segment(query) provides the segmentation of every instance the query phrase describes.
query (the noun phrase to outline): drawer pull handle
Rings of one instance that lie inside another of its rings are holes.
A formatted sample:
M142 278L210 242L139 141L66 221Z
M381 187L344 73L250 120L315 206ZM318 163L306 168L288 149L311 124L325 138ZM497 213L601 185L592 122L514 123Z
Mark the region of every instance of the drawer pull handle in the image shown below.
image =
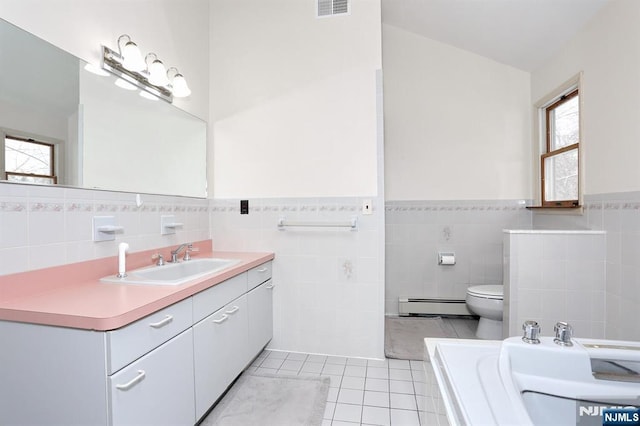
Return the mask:
M223 314L221 318L217 320L213 320L214 323L219 324L223 323L225 321L229 318L228 315L224 314Z
M268 268L266 267L265 267L258 269L257 272L262 273L263 273L268 271Z
M145 378L145 371L143 370L138 370L137 375L137 376L127 383L120 385L116 385L116 388L120 390L126 391L128 390L141 381Z
M270 284L266 286L265 287L265 288L270 290L274 288L275 286L275 284Z
M235 314L239 309L239 307L238 306L234 306L232 309L225 311L227 315L228 314Z
M150 327L155 328L160 328L168 324L173 321L173 316L169 315L166 315L166 317L158 322L149 324Z

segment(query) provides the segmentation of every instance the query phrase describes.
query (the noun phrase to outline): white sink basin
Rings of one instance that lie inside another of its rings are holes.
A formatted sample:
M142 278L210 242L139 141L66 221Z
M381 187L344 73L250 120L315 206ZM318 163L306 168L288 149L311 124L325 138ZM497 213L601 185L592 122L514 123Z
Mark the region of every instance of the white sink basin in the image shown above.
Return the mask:
M240 262L238 259L206 258L194 259L177 263L169 263L162 266L152 266L129 271L127 272L127 276L123 278L119 278L114 275L102 278L100 281L104 282L126 284L167 285L171 286L180 285L192 280L204 277L208 275L217 273Z

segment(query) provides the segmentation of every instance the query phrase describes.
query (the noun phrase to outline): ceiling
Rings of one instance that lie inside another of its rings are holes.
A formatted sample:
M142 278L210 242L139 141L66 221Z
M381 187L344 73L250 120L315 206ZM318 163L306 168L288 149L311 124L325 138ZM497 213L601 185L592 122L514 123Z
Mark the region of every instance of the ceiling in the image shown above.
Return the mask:
M492 59L526 71L532 71L540 67L600 10L607 3L615 0L382 0L382 18L383 24L391 25Z

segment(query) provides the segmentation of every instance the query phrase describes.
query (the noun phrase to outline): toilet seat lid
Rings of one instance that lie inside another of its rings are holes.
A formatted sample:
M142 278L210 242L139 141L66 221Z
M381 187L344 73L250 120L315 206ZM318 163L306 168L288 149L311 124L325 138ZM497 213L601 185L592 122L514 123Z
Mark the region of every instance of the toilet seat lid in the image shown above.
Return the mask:
M470 295L483 298L492 299L503 299L503 285L479 285L477 286L472 286L467 289L467 293Z

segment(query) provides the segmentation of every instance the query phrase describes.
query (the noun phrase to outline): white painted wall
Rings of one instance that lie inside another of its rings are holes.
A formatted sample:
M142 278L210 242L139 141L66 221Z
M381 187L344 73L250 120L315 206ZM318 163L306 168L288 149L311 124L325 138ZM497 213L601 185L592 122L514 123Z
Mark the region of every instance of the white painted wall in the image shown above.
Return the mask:
M208 118L208 102L209 98L208 39L209 27L208 0L140 0L123 2L119 0L0 0L0 17L18 26L88 62L99 64L101 56L101 44L117 50L117 38L123 34L129 34L138 45L143 53L154 52L169 66L176 66L186 78L193 93L189 98L175 100L174 104L205 120Z
M610 3L549 63L532 74L532 101L536 101L549 93L579 71L583 71L583 90L581 94L583 102L583 137L581 141L584 154L585 195L640 190L640 169L637 162L640 157L640 89L640 27L640 2L633 0L617 0Z
M354 0L350 15L316 19L315 0L284 0L274 1L244 0L211 0L211 124L213 131L214 150L210 157L214 175L212 184L214 198L263 197L349 196L373 195L377 194L376 93L376 70L381 67L380 1Z
M222 250L274 251L275 312L274 335L270 348L348 356L383 357L384 221L381 182L382 167L378 168L382 153L381 88L376 79L381 67L380 1L353 0L350 15L316 19L315 0L211 0L211 120L214 149L209 158L214 173L211 221L214 246ZM373 200L374 214L360 218L358 231L319 228L278 231L276 224L279 216L302 221L342 221L360 213L363 198ZM239 215L238 198L249 198L250 214Z
M530 74L486 58L389 25L383 25L383 54L385 113L385 196L387 200L435 200L506 199L531 198Z

